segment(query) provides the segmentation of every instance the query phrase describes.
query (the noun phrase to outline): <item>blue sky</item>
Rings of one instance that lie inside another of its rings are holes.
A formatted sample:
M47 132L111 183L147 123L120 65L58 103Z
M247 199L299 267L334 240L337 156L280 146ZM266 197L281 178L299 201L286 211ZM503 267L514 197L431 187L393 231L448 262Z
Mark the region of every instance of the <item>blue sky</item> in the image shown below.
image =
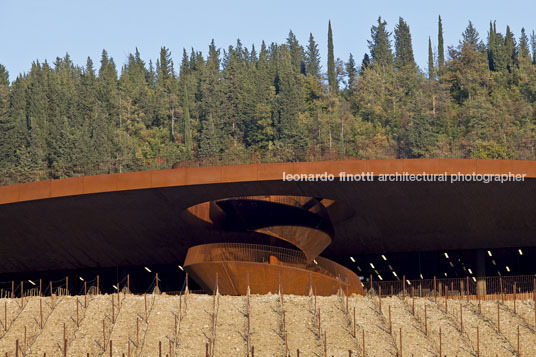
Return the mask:
M335 56L346 61L350 52L360 62L366 50L371 27L380 15L386 20L391 32L400 15L407 21L411 29L416 60L423 69L427 64L428 35L432 37L433 45L437 47L437 15L443 18L445 45L456 45L468 21L472 21L485 40L490 20L497 20L497 29L504 33L507 23L518 37L522 26L530 33L535 29L536 0L498 1L468 0L430 1L412 0L338 1L335 5L327 1L295 1L291 0L251 1L178 1L98 0L90 1L68 0L3 0L0 21L0 33L3 39L0 49L0 63L6 66L10 73L10 79L14 80L17 74L28 70L35 59L52 61L68 52L76 64L85 64L87 56L91 56L97 67L103 47L114 58L118 67L124 63L128 55L138 47L145 60L157 58L161 46L169 47L176 63L180 62L183 48L201 50L205 53L212 38L218 47L225 47L235 43L238 37L245 46L259 45L261 41L283 43L291 28L303 46L307 43L309 32L313 33L321 51L324 70L327 50L327 22L331 19L334 35Z

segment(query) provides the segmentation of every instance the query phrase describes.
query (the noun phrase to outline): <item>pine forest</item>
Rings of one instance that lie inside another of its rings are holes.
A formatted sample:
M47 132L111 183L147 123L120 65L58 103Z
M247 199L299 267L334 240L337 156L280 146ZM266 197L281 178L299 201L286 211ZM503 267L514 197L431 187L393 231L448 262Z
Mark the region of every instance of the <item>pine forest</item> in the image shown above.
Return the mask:
M0 184L105 173L131 171L162 167L229 164L355 158L367 159L416 158L535 159L536 131L536 35L523 30L516 35L508 28L499 30L492 21L486 36L479 34L471 22L462 30L458 44L444 45L441 16L435 33L426 44L412 44L410 26L401 17L397 24L388 24L380 17L372 27L367 51L363 58L335 58L332 25L328 24L327 62L323 61L313 34L302 44L290 30L285 43L262 43L248 48L239 41L227 48L220 48L212 40L206 52L194 49L177 54L163 46L157 59L145 63L137 49L119 66L104 50L97 64L90 57L84 65L74 64L68 53L51 63L35 61L27 72L11 79L4 65L0 65ZM412 45L428 46L428 68L419 68L414 58Z

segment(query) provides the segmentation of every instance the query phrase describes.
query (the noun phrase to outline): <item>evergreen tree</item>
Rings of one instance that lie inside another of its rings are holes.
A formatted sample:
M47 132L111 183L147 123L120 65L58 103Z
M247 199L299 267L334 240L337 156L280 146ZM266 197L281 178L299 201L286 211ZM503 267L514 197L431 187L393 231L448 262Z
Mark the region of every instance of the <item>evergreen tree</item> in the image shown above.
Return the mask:
M320 60L320 54L318 48L318 46L315 41L312 33L310 33L308 47L307 45L307 50L305 54L305 71L308 76L313 76L320 79L320 71L321 67Z
M303 108L304 101L303 90L300 76L293 68L290 53L288 46L282 45L280 53L280 59L278 67L278 77L279 77L277 98L278 106L278 116L277 129L280 141L286 146L304 155L307 144L305 133L299 115Z
M409 151L409 157L428 157L436 144L437 137L434 131L434 127L432 117L426 115L418 101L416 101L414 109L412 110L413 114L408 129L407 135Z
M428 55L428 77L429 79L433 79L435 77L435 73L434 58L431 40L430 36L429 38Z
M365 53L363 58L362 61L360 68L360 73L362 74L370 65L370 58L368 54L366 53Z
M172 142L176 140L175 120L177 116L178 102L178 83L174 71L174 66L170 50L163 46L160 51L160 56L157 65L156 71L157 75L156 82L156 116L154 124L155 125L161 128L169 128L169 136Z
M372 65L379 67L391 67L393 64L393 57L390 40L389 38L390 34L386 29L387 22L381 20L381 17L379 17L377 26L372 26L371 31L371 37L372 39L368 41L370 51L372 59Z
M536 97L536 38L522 30L517 45L510 27L502 35L491 22L486 51L473 25L469 23L458 46L449 48L448 59L444 60L441 17L439 23L437 65L429 37L428 78L441 78L438 83L419 74L413 56L409 26L401 18L395 28L393 56L385 21L380 18L372 28L369 49L358 70L353 55L344 63L334 57L331 26L328 22L328 61L327 82L322 80L318 47L311 34L305 52L291 31L285 44L245 48L240 40L221 55L212 40L206 58L199 50L184 51L179 73L175 74L171 53L163 46L154 68L150 60L147 68L138 50L127 56L119 77L113 60L103 51L97 75L90 57L83 66L74 64L68 54L55 60L53 65L36 61L27 73L19 76L11 83L6 69L0 65L0 183L144 169L185 159L198 160L200 165L221 163L221 154L242 163L246 149L264 161L296 160L338 150L361 158L438 157L458 156L488 158L535 158L532 148L536 131L533 126Z
M299 43L294 33L290 29L287 39L287 44L289 48L291 55L292 64L296 72L305 74L305 63L303 57L303 47Z
M246 107L246 95L247 97L246 84L247 80L245 70L245 66L239 45L236 49L230 46L225 57L225 66L223 72L223 84L225 96L224 105L224 110L222 114L222 118L224 122L224 133L233 139L234 144L238 143L243 136L244 125L247 115L245 111ZM293 64L294 70L297 70L294 62Z
M336 94L338 89L338 84L336 79L335 68L334 50L333 41L333 37L332 32L331 23L329 20L328 25L328 61L327 65L328 77L329 88L331 93Z
M443 29L441 16L439 16L438 21L438 52L437 56L438 66L438 72L442 74L444 66L445 63L444 50Z
M516 49L516 45L513 33L511 31L509 26L507 26L504 45L504 49L505 53L504 55L506 59L506 68L511 72L513 69L513 63L517 56Z
M348 62L346 64L346 71L348 79L348 84L349 94L352 96L357 86L358 72L356 68L355 62L352 54L350 53Z
M522 28L520 37L519 42L519 51L518 49L519 62L530 62L531 58L529 46L529 39L526 33L525 28Z
M0 85L9 85L9 73L5 67L1 63L0 65Z
M211 114L207 119L203 121L202 126L200 142L200 151L201 157L212 158L216 156L221 154L224 147L223 138L222 132Z
M187 155L191 155L193 146L192 141L191 125L190 110L188 91L187 87L185 87L184 92L183 106L184 118L184 141L186 149Z
M205 157L209 157L217 154L223 152L223 132L221 120L223 96L220 78L220 50L216 47L213 39L210 45L207 59L205 65L204 77L202 84L202 96L203 100L202 107L202 114L200 130L201 134L199 144L200 154Z
M498 52L498 46L497 35L494 24L490 21L490 27L488 35L488 57L489 67L492 71L496 70L497 65L496 60L497 62Z
M261 47L257 64L256 69L253 76L254 80L254 112L249 123L246 128L245 135L245 141L247 145L263 151L269 150L273 146L275 139L275 130L273 121L272 108L275 94L274 81L270 72L268 56L268 50L263 40Z
M116 66L113 59L108 57L107 52L103 49L100 62L101 64L98 74L97 89L97 97L100 103L102 103L103 109L103 114L107 116L107 121L112 123L118 127L120 126L119 109L119 97Z
M462 35L463 41L464 44L468 44L475 47L475 48L478 46L480 41L478 32L474 27L471 21L469 21L469 23L464 32Z
M536 35L533 29L531 36L531 40L532 56L533 64L536 65Z
M410 30L408 25L401 16L399 22L395 27L394 33L395 39L395 64L397 69L403 69L416 70L416 65L413 52L412 45Z
M5 67L0 64L0 172L4 171L7 167L11 167L13 163L12 161L14 157L16 148L12 135L13 135L14 125L13 119L9 115L10 102L9 93L9 74Z
M161 47L159 61L157 61L157 81L159 81L163 84L160 85L165 87L165 86L169 85L170 78L174 75L173 70L173 62L171 58L171 53L169 49L165 47Z

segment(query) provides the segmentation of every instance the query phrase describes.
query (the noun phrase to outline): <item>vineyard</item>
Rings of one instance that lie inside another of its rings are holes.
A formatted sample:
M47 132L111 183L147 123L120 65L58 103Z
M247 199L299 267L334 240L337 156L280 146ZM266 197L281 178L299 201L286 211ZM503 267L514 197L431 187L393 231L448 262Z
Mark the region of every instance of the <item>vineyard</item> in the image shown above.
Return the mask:
M2 356L252 356L530 356L536 355L536 314L532 297L506 295L493 300L480 300L472 296L460 297L446 296L413 297L409 294L381 298L371 290L367 296L346 296L342 294L330 297L279 295L232 296L193 294L170 295L157 293L138 295L130 294L125 291L110 295L88 294L77 296L39 296L0 299L0 349Z

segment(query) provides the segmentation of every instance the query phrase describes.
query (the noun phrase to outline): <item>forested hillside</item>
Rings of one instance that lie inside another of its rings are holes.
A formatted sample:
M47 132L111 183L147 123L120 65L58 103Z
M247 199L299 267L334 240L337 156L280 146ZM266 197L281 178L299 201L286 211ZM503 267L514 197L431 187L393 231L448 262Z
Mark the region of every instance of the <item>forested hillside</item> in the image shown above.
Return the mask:
M236 45L221 50L213 41L205 54L195 48L184 52L180 61L163 46L157 61L145 63L137 50L119 68L104 50L98 64L89 59L83 67L73 63L68 54L52 63L34 62L29 72L10 79L5 67L0 64L0 179L2 183L170 166L177 161L185 165L303 160L344 157L375 158L463 157L472 158L535 159L536 132L536 35L524 32L514 35L508 26L502 34L492 21L486 37L479 34L470 22L458 43L448 47L444 44L441 17L438 23L438 30L427 44L413 44L429 47L428 69L420 69L414 60L410 27L401 17L394 28L380 18L371 28L369 50L362 60L351 56L347 59L334 58L332 24L328 25L328 59L323 61L313 35L302 45L291 31L285 44L265 43L248 49L238 40Z

